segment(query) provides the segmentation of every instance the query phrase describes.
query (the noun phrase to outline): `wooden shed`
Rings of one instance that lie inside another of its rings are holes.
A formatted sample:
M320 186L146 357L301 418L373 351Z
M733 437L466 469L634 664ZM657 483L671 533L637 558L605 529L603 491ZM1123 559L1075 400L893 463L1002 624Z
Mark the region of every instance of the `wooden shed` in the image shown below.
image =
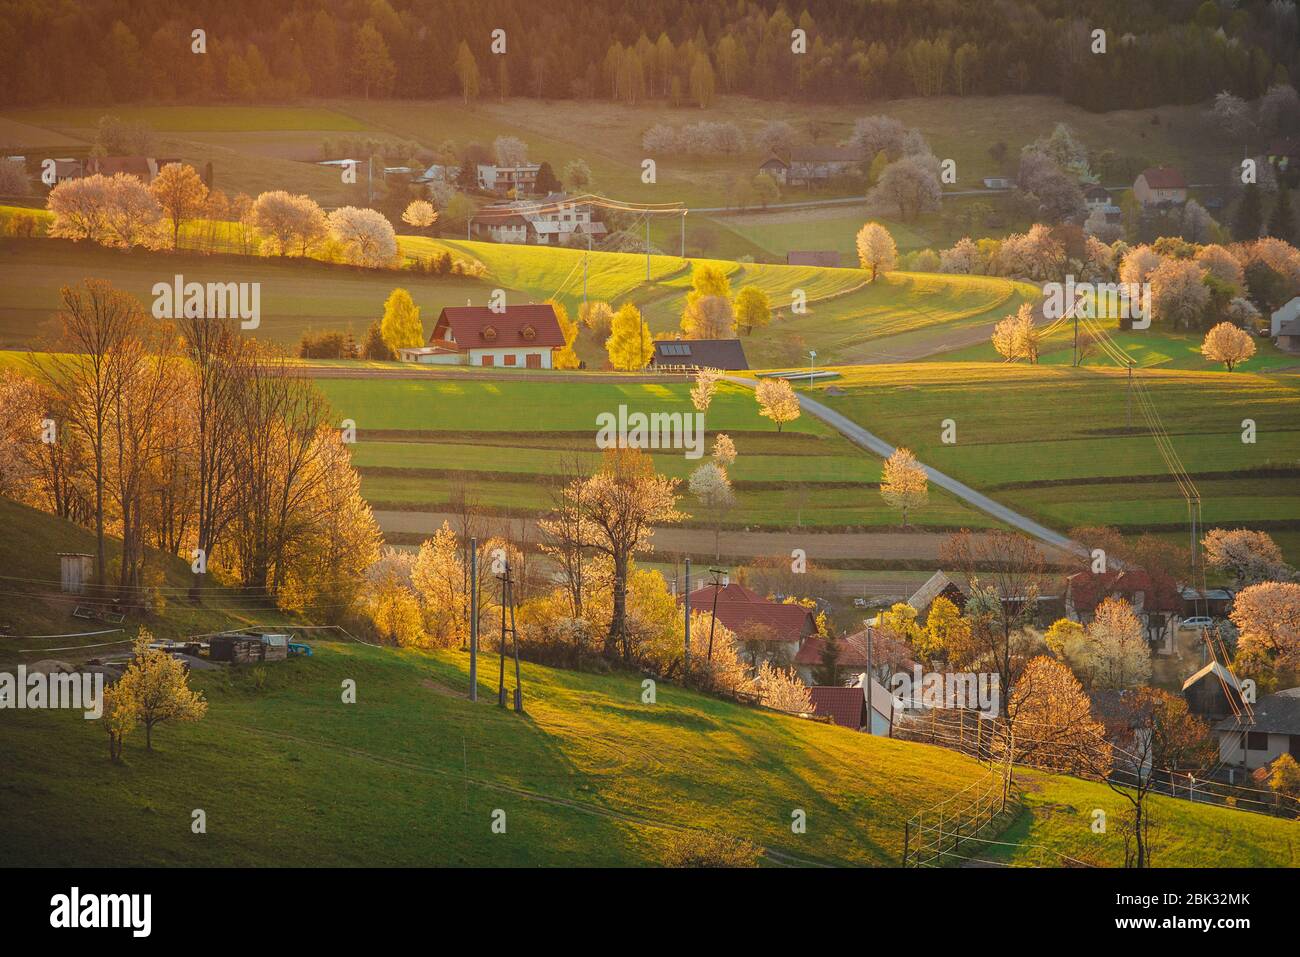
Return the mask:
M75 594L85 594L86 586L93 578L93 556L87 553L57 553L60 560L61 582L61 592Z

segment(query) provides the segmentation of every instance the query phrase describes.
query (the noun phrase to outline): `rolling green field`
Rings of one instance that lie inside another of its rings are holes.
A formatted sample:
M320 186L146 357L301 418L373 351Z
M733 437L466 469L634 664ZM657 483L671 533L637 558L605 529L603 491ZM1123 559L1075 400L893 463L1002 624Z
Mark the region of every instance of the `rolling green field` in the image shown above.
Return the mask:
M447 866L630 865L663 863L665 843L676 829L708 829L764 847L764 864L890 866L901 858L904 820L986 773L972 759L937 747L869 736L659 685L656 705L642 704L640 676L578 674L524 664L525 715L498 710L488 668L479 671L479 702L469 702L466 653L383 649L357 644L314 642L315 656L262 667L194 673L191 681L208 697L209 715L198 724L162 726L148 754L139 733L128 739L124 765L111 765L101 728L71 712L1 711L0 761L8 770L0 795L0 864L77 865ZM1156 819L1176 824L1179 838L1158 860L1164 866L1293 865L1296 861L1296 823L1153 796ZM1092 808L1122 814L1121 799L1102 785L1033 773L1018 830L1075 857L1111 867L1122 863L1122 840L1091 834ZM1006 852L1012 863L1039 863L1042 855L1028 846ZM339 703L342 680L356 681L356 704ZM796 808L806 813L807 833L793 835L789 822ZM191 811L206 812L207 834L191 834ZM495 811L505 812L506 833L490 830ZM65 787L70 768L77 768L77 788Z
M1205 335L1155 328L1144 330L1120 330L1107 323L1106 330L1110 339L1133 360L1137 367L1201 371L1224 371L1222 364L1209 361L1199 352ZM1268 338L1255 338L1257 354L1235 368L1240 372L1300 371L1300 355L1279 350ZM1043 365L1070 365L1073 360L1073 331L1063 326L1045 337L1041 346L1039 363ZM1003 362L989 341L983 343L934 357L931 361L986 362ZM1082 360L1085 366L1114 367L1116 363L1098 348L1093 347Z
M538 379L486 381L482 380L316 379L338 417L354 419L359 434L352 459L361 472L363 493L375 507L435 511L448 505L459 486L467 486L480 504L498 511L535 514L550 507L553 486L563 472L563 460L577 450L596 460L596 415L626 406L629 412L692 412L688 383L549 382ZM737 505L724 519L732 527L787 528L799 523L824 528L895 526L899 518L879 496L880 463L811 417L801 417L778 434L769 421L758 416L752 391L723 383L706 416L705 457L717 432L727 432L737 445L738 459L729 471L736 485ZM914 514L913 523L936 528L985 527L993 520L936 490L928 506ZM677 450L651 453L660 472L685 480L700 463ZM681 508L688 513L700 511L683 483ZM686 523L707 526L713 519L700 513Z
M1135 530L1186 527L1185 503L1166 469L1135 401L1132 430L1128 426L1126 377L1122 370L996 363L935 362L920 364L867 366L847 369L842 380L814 387L809 393L890 441L911 447L921 460L1056 528L1105 522ZM1300 380L1293 376L1152 369L1139 374L1202 498L1205 524L1291 529L1300 519L1300 431L1295 422ZM1241 442L1242 419L1254 419L1257 432L1253 445ZM944 444L940 433L946 418L956 422L956 444ZM826 397L829 384L848 391L844 397Z
M407 287L421 308L427 333L442 307L485 302L494 288L505 289L508 301L540 301L555 296L576 316L583 292L583 265L587 259L587 291L590 298L638 304L655 334L676 331L696 260L665 256L650 257L650 282L645 281L646 258L635 254L587 253L580 250L511 245L402 236L401 247L408 260L451 249L457 258L479 260L488 270L483 278L431 277L409 271L366 270L293 258L120 251L60 240L0 240L0 284L8 291L0 305L0 347L29 348L51 336L61 286L90 277L104 278L151 304L153 285L181 273L188 281L261 282L262 336L293 346L305 330L350 330L359 340L370 320L381 317L384 299L395 286ZM751 284L767 292L779 319L743 341L752 368L803 363L807 348L817 348L822 363L851 362L870 354L871 341L893 335L903 344L922 339L941 347L949 331L992 323L1033 293L1030 286L998 278L896 273L869 284L862 270L707 261L727 270L734 292ZM601 368L606 362L602 339L585 332L575 346L590 368ZM796 315L790 309L796 289L807 297L807 313Z

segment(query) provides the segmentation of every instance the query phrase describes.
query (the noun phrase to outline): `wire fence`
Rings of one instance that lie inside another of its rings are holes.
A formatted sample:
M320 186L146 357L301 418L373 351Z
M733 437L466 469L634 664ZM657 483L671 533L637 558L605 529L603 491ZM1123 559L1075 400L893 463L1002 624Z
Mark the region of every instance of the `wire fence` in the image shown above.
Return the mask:
M1213 804L1242 811L1292 819L1300 818L1300 800L1286 793L1211 779L1218 767L1202 772L1150 767L1151 761L1108 742L1081 743L1076 736L1053 737L1054 730L1021 720L1010 730L1003 718L986 719L966 709L928 709L924 715L904 716L895 726L894 737L938 745L969 755L992 766L1012 755L1014 764L1098 780L1102 775L1117 786L1142 787L1152 793L1197 803ZM1100 749L1110 748L1110 760L1103 773L1098 772Z

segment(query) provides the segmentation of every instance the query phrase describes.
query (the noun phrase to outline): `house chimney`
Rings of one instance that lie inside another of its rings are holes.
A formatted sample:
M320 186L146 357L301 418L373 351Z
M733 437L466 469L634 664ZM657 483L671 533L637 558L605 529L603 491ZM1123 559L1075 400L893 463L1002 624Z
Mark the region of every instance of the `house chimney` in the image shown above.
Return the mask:
M723 587L729 586L729 572L725 572L722 577L722 583Z

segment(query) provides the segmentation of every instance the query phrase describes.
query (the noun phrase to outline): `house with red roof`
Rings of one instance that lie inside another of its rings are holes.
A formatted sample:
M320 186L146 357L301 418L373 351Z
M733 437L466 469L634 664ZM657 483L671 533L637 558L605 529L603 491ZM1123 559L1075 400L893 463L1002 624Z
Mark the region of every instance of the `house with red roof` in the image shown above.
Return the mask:
M1146 630L1148 641L1157 652L1173 654L1175 625L1183 610L1183 598L1176 582L1164 575L1152 575L1138 567L1118 572L1095 573L1090 571L1076 573L1067 577L1065 591L1065 612L1067 617L1083 623L1091 621L1099 604L1107 598L1123 599L1128 602Z
M692 610L708 615L716 614L716 620L737 635L741 656L755 667L764 660L785 664L792 663L807 640L816 635L817 627L812 611L801 605L773 601L741 585L724 580L721 584L705 583L690 593Z
M442 309L426 347L400 350L402 360L423 363L553 369L553 352L565 346L564 336L553 307L549 303L508 306L499 312L487 307L449 307Z
M810 687L809 691L814 707L814 714L828 716L833 724L853 730L884 736L892 735L895 712L895 698L874 679L870 681L871 698L869 706L867 696L867 686L864 675L852 686L827 686L821 685Z
M1156 206L1164 204L1180 205L1186 202L1188 197L1188 184L1182 172L1174 167L1159 166L1148 168L1141 173L1134 182L1133 193L1142 206Z

